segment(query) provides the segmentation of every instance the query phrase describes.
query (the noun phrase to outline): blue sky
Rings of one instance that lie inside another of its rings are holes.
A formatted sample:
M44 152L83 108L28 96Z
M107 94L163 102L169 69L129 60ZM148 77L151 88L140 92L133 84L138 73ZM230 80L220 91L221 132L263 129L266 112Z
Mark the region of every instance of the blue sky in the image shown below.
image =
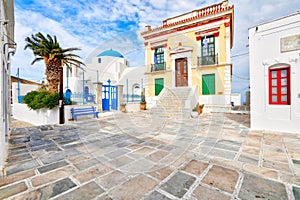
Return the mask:
M112 48L121 52L129 61L132 66L140 66L144 65L144 54L143 43L139 38L138 31L143 30L145 25L150 25L153 27L160 26L164 19L207 6L211 4L222 2L219 0L204 0L200 1L180 0L67 0L15 0L15 40L18 44L17 51L12 61L12 75L15 75L19 66L21 77L36 81L41 81L44 76L44 63L42 62L32 65L30 64L34 58L31 50L24 50L25 42L26 37L39 32L47 33L57 36L63 48L72 47L78 47L82 49L79 54L84 62L89 62L90 58L104 50ZM235 8L234 29L234 46L232 50L233 74L233 92L239 92L244 93L247 89L249 85L249 67L248 54L243 54L248 52L248 28L255 25L296 12L299 8L299 0L290 0L286 1L278 0L229 0L229 4L234 4Z

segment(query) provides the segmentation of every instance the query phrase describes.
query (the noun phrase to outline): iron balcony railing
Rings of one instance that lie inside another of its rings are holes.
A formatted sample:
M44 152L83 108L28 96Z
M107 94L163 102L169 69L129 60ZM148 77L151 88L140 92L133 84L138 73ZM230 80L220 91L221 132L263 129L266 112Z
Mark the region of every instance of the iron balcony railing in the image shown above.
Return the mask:
M164 61L163 63L151 64L151 72L159 71L166 70L166 64Z
M212 55L206 56L198 57L198 66L200 66L213 65L218 64L218 54L214 55Z

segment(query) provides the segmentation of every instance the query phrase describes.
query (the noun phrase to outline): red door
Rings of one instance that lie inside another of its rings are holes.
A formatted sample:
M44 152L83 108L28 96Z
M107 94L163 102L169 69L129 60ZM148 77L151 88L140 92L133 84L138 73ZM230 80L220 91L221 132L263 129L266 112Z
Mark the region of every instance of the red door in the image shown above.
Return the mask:
M175 62L176 79L176 87L183 87L188 86L188 65L187 58L179 58L181 59L176 59Z

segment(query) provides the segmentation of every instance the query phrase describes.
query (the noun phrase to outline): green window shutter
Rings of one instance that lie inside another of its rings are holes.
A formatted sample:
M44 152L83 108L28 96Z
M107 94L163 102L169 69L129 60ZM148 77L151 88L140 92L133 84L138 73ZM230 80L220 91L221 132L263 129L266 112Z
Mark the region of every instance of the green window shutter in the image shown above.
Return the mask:
M155 79L155 96L158 96L161 91L164 87L164 79L162 78L158 79Z
M209 74L207 75L203 75L202 78L202 94L204 95L215 94L215 74Z

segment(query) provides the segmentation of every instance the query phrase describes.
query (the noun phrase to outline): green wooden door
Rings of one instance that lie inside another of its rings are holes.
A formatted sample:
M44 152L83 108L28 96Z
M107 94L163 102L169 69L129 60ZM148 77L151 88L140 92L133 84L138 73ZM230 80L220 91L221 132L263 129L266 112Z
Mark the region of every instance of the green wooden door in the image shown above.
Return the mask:
M158 78L160 79L155 79L155 96L158 96L161 91L164 87L164 79L162 78Z
M208 75L203 75L202 78L202 94L204 95L215 94L215 74L206 74Z

